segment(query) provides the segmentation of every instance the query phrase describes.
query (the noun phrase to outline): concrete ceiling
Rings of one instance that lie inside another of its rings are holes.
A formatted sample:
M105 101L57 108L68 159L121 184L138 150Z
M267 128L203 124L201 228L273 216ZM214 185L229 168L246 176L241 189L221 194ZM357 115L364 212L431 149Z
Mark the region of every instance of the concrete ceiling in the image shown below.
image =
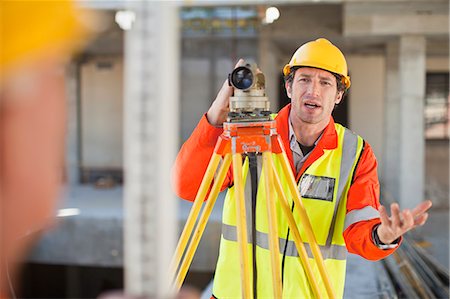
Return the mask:
M449 56L449 25L448 16L449 6L448 1L414 1L410 2L400 1L391 2L373 1L358 2L344 1L347 3L329 4L303 4L279 6L281 17L274 23L262 28L262 35L271 38L282 54L290 55L304 42L321 37L326 37L338 46L346 53L360 54L383 53L388 42L397 39L404 34L413 34L424 35L427 39L427 54L433 56ZM375 26L381 20L391 20L392 26L387 26L383 28ZM426 23L428 27L421 23Z
M427 55L444 56L449 56L448 11L448 1L434 0L429 1L398 1L386 3L385 1L338 1L334 3L312 2L300 4L278 5L282 17L272 24L261 26L260 35L271 39L282 55L289 56L304 42L321 37L326 37L338 46L346 53L368 54L373 53L384 53L387 42L399 38L401 27L396 26L391 33L374 28L372 24L375 19L388 16L392 19L404 20L407 28L410 22L418 22L426 19L434 24L429 30L435 28L435 32L423 32L427 39ZM122 54L124 50L124 33L114 21L115 10L102 10L101 26L101 32L86 48L85 53L89 55L113 55ZM350 24L364 24L365 29L350 29Z
M97 27L98 33L95 38L91 41L85 49L84 53L87 55L116 55L123 54L124 48L124 32L118 25L115 21L115 10L100 10L97 22L98 26Z

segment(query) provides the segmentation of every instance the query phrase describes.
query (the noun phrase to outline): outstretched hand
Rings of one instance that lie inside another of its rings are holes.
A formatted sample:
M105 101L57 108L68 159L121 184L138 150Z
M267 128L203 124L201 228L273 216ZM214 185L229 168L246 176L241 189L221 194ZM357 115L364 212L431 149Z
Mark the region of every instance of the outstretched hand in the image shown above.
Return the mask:
M223 84L220 90L211 106L208 111L206 115L209 123L214 126L221 126L226 120L228 115L229 109L229 100L233 93L233 87L228 85L228 78ZM235 66L235 68L240 65L243 61L243 59L239 59Z
M385 244L390 244L408 231L425 223L428 217L428 213L425 212L432 206L432 201L428 200L416 206L412 211L408 209L401 211L398 204L396 203L391 204L391 217L388 216L386 208L382 204L379 208L381 223L377 230L379 240Z

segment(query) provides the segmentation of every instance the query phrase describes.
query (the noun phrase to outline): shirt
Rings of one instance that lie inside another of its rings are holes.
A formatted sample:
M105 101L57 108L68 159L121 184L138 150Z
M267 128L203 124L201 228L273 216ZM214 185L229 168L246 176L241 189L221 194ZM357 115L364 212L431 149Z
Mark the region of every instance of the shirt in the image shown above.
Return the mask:
M311 153L311 151L304 155L296 138L295 134L290 118L289 119L289 138L290 148L293 154L293 160L296 171L299 172L302 166ZM322 135L321 133L319 137L314 143L314 147L316 146Z

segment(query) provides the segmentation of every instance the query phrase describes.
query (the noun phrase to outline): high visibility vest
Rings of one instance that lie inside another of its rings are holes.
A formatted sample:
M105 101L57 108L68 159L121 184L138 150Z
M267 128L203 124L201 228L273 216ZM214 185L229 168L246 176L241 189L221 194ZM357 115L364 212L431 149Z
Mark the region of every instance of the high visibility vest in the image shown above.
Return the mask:
M338 139L338 147L332 150L324 150L324 154L311 164L302 175L298 183L298 187L318 244L321 250L322 256L334 290L338 298L343 296L345 278L347 250L343 236L343 231L349 224L345 223L347 196L359 156L362 152L363 144L362 138L340 125L335 123ZM222 232L219 255L214 280L213 295L219 298L242 298L240 273L239 250L237 240L234 187L231 187L228 191L224 204L222 222ZM315 298L300 259L277 195L273 192L275 197L280 249L280 268L282 272L283 288L283 298ZM271 272L266 201L263 172L259 180L255 217L256 227L256 261L257 298L273 298L273 288ZM323 297L327 298L326 291L309 246L308 240L293 203L292 197L287 187L287 178L282 172L280 161L274 153L274 162L297 224L308 255L313 272ZM251 265L252 263L251 197L246 195L246 204L248 244L247 249ZM243 177L245 182L248 172L248 157L243 164ZM250 280L253 284L253 271Z

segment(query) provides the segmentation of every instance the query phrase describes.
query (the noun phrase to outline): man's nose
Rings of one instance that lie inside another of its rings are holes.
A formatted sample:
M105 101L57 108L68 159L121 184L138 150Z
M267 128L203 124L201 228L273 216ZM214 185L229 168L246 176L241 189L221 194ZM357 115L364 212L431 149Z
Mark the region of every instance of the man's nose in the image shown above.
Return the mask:
M317 82L314 80L312 80L308 87L308 94L312 96L318 96L320 93L320 87L319 82Z

